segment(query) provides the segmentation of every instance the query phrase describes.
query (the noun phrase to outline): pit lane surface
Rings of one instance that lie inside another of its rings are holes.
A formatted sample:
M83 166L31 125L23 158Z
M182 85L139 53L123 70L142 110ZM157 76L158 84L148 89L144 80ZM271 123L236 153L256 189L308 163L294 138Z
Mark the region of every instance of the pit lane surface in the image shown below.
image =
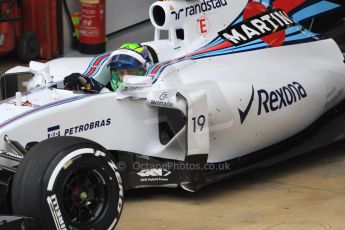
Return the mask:
M239 230L332 230L345 229L344 215L345 211L345 141L324 148L269 167L252 171L208 186L196 193L190 193L180 189L139 189L125 192L125 200L124 209L117 229L122 230L142 229L163 230Z
M225 229L258 230L316 230L345 229L345 141L266 168L248 172L244 174L206 187L196 193L191 193L176 189L149 189L128 191L125 195L125 203L118 229L123 230L131 229L190 230L220 230Z

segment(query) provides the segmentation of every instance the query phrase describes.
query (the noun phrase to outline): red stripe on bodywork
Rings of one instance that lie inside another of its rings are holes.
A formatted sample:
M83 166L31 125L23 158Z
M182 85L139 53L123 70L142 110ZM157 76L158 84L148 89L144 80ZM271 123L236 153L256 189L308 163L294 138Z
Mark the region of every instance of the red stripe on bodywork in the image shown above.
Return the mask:
M53 102L36 108L23 113L4 122L5 123L0 124L0 129L19 119L26 116L44 109L48 107L60 104L62 104L74 101L79 99L80 98L85 98L83 97L77 96L79 97L75 97L62 100Z
M214 51L227 48L233 45L232 43L228 41L225 41L217 45L210 47L206 49L195 52L188 55L186 55L182 57L172 60L162 63L155 67L151 74L153 74L157 73L160 68L165 65L169 64L173 62L179 61L193 56L195 55L202 54L208 52Z
M85 76L88 77L90 76L96 71L99 64L100 62L101 64L101 61L109 56L111 54L107 54L102 56L101 56L97 59L93 65L90 70Z
M228 41L225 41L215 46L210 47L204 50L201 50L197 52L193 53L189 55L186 56L188 57L204 53L218 50L227 48L232 46L233 45L232 43Z

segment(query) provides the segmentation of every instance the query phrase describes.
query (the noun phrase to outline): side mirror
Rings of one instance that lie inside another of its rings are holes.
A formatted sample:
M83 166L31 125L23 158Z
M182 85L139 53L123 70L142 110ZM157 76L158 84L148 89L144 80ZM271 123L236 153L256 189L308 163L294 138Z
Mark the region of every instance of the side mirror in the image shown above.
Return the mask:
M39 73L43 72L45 73L49 72L49 65L46 65L48 64L33 61L32 60L29 64L30 71L33 73Z
M152 85L152 78L147 76L140 76L126 75L123 82L124 86L128 88L138 88L151 87Z
M34 75L33 79L29 82L26 83L27 90L30 91L31 89L46 85L47 84L52 83L53 81L52 77L50 75L50 69L48 64L32 61L29 64L29 68L30 70Z

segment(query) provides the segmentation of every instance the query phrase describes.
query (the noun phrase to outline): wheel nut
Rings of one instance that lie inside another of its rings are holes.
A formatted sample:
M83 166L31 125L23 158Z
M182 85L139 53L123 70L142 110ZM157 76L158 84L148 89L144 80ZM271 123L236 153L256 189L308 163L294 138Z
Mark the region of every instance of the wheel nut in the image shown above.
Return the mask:
M85 192L81 192L80 194L80 198L83 202L84 201L88 198L88 194Z

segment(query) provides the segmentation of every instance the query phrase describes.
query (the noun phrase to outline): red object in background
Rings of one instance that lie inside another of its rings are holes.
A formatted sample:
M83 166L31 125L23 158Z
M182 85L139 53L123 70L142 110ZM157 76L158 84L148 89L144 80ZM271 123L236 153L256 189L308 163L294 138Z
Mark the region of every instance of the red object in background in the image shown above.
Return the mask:
M58 46L57 23L57 11L56 7L57 3L56 0L39 0L41 1L33 0L22 0L23 12L23 30L30 30L36 32L38 36L40 44L39 58L46 59L50 59L54 58L58 56Z
M88 54L93 54L104 53L105 51L106 38L105 37L105 0L80 0L80 8L81 12L80 25L80 39L79 37L80 45L80 52Z
M20 31L20 23L18 19L18 18L20 14L20 9L19 9L17 4L15 3L11 5L9 1L4 1L0 3L0 56L6 55L6 54L10 52L15 48L16 42L20 35L19 33Z

